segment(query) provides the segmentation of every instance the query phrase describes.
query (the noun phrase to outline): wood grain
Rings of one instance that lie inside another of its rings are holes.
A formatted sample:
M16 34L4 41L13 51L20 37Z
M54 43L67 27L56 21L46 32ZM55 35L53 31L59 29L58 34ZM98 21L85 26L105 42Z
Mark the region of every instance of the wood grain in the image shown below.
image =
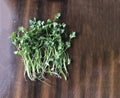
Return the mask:
M93 1L87 0L0 0L0 98L120 98L120 44L119 46L120 40L120 0L91 0ZM16 48L11 44L11 40L9 38L11 31L17 31L17 27L23 25L27 28L28 26L28 20L35 17L41 19L53 18L54 14L61 11L62 16L59 21L63 21L67 23L67 32L73 30L77 31L77 36L72 42L72 46L69 50L70 56L72 60L72 64L68 65L69 76L67 81L61 79L57 79L54 77L47 76L47 80L45 82L37 81L32 82L28 79L24 77L24 65L20 56L14 56L13 52Z

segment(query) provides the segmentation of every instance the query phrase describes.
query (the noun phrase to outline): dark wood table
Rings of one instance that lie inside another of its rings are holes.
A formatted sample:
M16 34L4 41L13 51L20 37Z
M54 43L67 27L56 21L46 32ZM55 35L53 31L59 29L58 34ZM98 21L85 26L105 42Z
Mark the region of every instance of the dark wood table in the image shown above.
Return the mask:
M120 98L120 0L0 0L0 98ZM66 22L68 26L68 31L74 30L77 31L77 36L72 42L72 46L69 52L72 59L72 64L68 66L69 74L68 80L66 81L63 79L58 79L54 77L47 76L49 80L47 81L50 85L45 84L44 82L38 81L32 82L29 80L24 78L24 66L21 57L14 55L13 52L16 48L11 44L10 35L12 31L17 31L17 27L23 25L26 27L28 26L28 20L34 17L38 19L46 20L48 18L53 18L54 14L61 11L62 16L60 20Z

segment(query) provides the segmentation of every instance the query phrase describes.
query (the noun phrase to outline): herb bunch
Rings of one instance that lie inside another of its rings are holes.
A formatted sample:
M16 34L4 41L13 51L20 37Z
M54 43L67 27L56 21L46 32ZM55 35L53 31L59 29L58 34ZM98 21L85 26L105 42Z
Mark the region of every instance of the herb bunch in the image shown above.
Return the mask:
M57 21L61 15L62 14L58 13L54 16L54 19L49 19L45 22L46 21L36 20L36 18L32 19L34 20L29 20L29 28L27 29L21 26L22 27L18 27L18 31L17 33L13 32L11 35L12 43L16 46L17 50L14 53L19 55L22 56L24 62L25 68L25 73L28 77L31 80L40 79L38 80L45 79L46 74L47 74L59 77L60 78L63 76L65 80L67 79L67 75L68 73L67 69L67 65L69 65L71 61L67 52L67 49L70 48L71 44L71 42L70 44L71 39L75 37L75 32L69 33L71 34L66 33L65 28L66 30L66 24L64 23L60 23Z

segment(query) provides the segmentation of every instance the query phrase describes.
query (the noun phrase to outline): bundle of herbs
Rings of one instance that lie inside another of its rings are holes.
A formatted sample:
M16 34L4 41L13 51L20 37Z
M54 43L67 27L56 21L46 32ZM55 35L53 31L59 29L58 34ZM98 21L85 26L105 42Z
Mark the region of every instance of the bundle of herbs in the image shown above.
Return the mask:
M67 49L70 48L71 44L71 39L75 37L75 32L69 33L71 34L66 33L66 24L64 23L60 23L57 21L61 15L60 13L57 13L54 18L55 19L49 19L45 22L40 20L36 20L36 18L32 19L34 20L29 20L29 27L30 28L26 29L23 27L18 27L18 31L17 33L13 32L11 35L12 43L16 46L17 50L14 53L19 55L22 56L23 62L24 60L25 69L25 73L31 81L32 80L39 79L39 80L44 79L45 79L46 74L47 74L59 77L60 78L63 76L65 80L67 79L67 75L68 73L67 69L67 65L69 65L71 61L69 56L67 52Z

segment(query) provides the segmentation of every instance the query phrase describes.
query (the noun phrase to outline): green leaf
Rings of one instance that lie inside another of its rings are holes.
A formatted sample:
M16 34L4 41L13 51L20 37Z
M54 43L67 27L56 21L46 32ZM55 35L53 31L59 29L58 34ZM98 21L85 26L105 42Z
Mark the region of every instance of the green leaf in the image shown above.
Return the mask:
M16 36L15 32L12 32L10 37L13 41L16 37Z
M53 27L55 27L59 24L57 22L53 22Z
M66 26L66 24L64 23L62 23L62 27L65 28Z
M33 21L31 20L29 20L29 24L32 25L33 23Z
M62 13L57 13L54 18L55 20L60 18L61 14Z
M38 27L41 26L41 21L39 21L41 20L37 21Z
M41 23L43 26L45 22L43 21Z
M73 32L69 35L70 39L71 39L76 37L76 32Z
M66 44L66 48L69 48L71 45L69 41L67 41Z
M69 65L71 63L71 59L69 57L68 60L67 64Z
M18 31L23 32L25 31L25 28L23 26L19 26L21 27L18 27Z
M47 23L51 23L52 22L49 18L47 21Z

